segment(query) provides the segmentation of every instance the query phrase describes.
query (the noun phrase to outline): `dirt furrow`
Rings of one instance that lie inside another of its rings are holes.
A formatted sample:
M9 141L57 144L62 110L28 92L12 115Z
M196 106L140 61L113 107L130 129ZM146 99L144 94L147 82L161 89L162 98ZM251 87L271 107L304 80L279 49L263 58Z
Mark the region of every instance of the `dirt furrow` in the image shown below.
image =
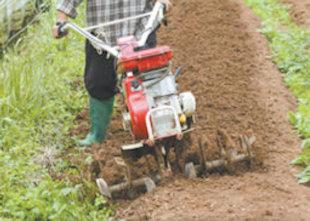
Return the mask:
M287 112L295 109L296 101L284 84L280 72L268 58L268 41L257 32L261 22L241 0L175 0L173 9L169 14L169 26L160 30L160 43L168 45L173 49L174 65L183 67L183 71L178 79L180 91L192 90L197 99L197 129L192 135L192 148L197 144L197 139L201 137L209 140L209 159L216 157L217 149L215 139L217 129L225 130L235 142L241 134L254 134L256 138L255 150L257 157L253 173L246 172L242 166L238 175L214 174L205 179L187 180L178 175L149 193L144 195L133 201L120 202L120 207L117 212L117 216L131 220L309 220L310 196L310 189L299 185L293 175L299 172L297 168L289 165L290 161L300 154L300 139L287 120ZM120 154L119 147L131 139L123 130L119 113L114 116L107 140L101 145L94 145L90 150L93 154L94 162L90 170L97 177L103 177L110 183L122 180L121 171L114 166L113 156ZM83 113L78 121L82 125L76 134L84 130L85 117Z
M287 121L287 111L294 110L295 100L283 83L280 73L268 58L267 41L256 31L260 26L260 21L244 4L241 0L234 1L230 0L179 0L175 2L174 8L169 17L170 24L167 29L161 30L161 43L169 45L173 48L175 65L182 65L184 70L179 80L180 88L193 91L198 100L198 111L197 122L199 130L193 135L194 139L201 136L206 138L211 142L210 149L215 149L215 134L217 128L225 129L235 140L240 134L255 133L257 140L255 148L259 158L263 163L261 168L257 167L253 173L244 173L237 176L220 175L213 175L203 180L186 180L182 178L176 178L167 185L160 187L153 192L143 196L123 207L119 211L119 216L133 219L168 220L307 220L310 203L310 190L297 184L293 175L298 172L297 168L289 166L289 162L300 153L300 142L296 133Z

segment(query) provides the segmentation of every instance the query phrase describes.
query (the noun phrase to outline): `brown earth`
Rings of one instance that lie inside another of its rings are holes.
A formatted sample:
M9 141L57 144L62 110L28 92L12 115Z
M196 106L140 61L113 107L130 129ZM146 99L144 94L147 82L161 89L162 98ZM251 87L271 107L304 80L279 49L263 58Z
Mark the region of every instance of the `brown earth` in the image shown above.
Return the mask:
M261 22L241 0L175 0L173 9L169 14L169 27L161 29L160 43L169 45L173 49L175 66L182 65L183 71L178 79L180 91L192 90L197 99L197 129L192 135L192 144L189 148L194 150L197 146L197 138L209 139L209 154L213 160L216 155L217 149L215 139L217 128L225 130L235 142L241 134L254 134L256 138L255 150L257 157L253 173L245 172L236 175L214 174L204 179L185 180L181 175L177 175L151 192L140 197L133 201L119 201L120 207L117 211L117 217L132 220L310 220L309 210L310 206L310 188L299 185L293 175L299 172L298 168L289 165L290 161L300 154L301 150L297 132L293 130L287 119L287 113L295 108L297 102L285 86L280 72L268 58L268 41L257 32ZM93 177L104 177L110 185L122 180L124 171L116 166L113 157L120 154L120 145L131 141L130 135L122 130L119 110L114 116L106 141L101 145L94 145L86 150L93 155L94 161L90 167L84 169L86 173L90 171ZM87 119L85 111L76 121L81 127L72 133L82 134L87 132ZM142 166L144 162L139 160L138 166ZM244 169L242 164L240 170Z
M291 5L290 12L292 19L296 24L309 27L310 23L310 1L308 0L282 0L279 2Z

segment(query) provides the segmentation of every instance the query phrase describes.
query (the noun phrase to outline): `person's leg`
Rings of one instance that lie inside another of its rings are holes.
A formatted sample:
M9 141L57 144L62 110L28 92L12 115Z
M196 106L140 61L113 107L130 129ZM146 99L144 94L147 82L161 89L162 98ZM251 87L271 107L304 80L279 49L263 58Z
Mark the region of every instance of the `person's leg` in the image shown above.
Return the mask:
M89 101L89 113L90 117L91 129L85 139L77 142L80 145L88 146L95 142L100 143L105 137L110 121L113 110L114 96L116 92L116 84L117 80L114 65L114 58L107 58L106 53L99 55L89 42L86 42L86 61L84 79L86 88L90 96Z
M100 100L105 100L110 98L114 96L116 92L117 77L115 63L115 58L112 56L107 56L106 51L99 55L94 47L87 41L86 44L86 63L85 67L84 80L85 86L89 94L93 97Z
M90 131L84 140L79 140L78 143L79 145L88 146L95 142L97 143L101 143L104 138L105 138L107 129L108 129L111 117L113 111L114 97L104 101L99 100L90 96L89 103L89 110L91 127Z

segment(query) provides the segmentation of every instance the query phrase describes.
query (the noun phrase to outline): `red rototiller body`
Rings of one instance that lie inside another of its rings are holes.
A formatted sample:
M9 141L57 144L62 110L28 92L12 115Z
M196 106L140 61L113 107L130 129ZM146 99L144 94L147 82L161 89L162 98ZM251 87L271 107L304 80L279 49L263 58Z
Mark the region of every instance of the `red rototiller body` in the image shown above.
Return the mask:
M113 193L134 187L145 186L148 191L154 188L163 177L172 175L172 171L169 163L168 155L170 149L174 149L175 155L175 164L181 170L185 169L185 165L179 165L179 158L183 150L183 144L184 134L193 131L192 125L196 109L196 103L194 95L190 92L179 93L176 78L182 68L177 69L176 73L172 73L172 54L171 49L167 46L162 46L154 48L146 48L145 45L150 34L159 28L160 24L164 21L164 5L160 3L156 3L152 11L148 13L103 24L83 29L73 23L67 22L60 27L60 31L64 32L70 27L88 39L98 51L103 50L107 51L111 55L118 59L118 67L122 75L121 80L122 92L124 100L123 121L124 129L129 131L132 135L134 142L121 146L122 158L116 157L115 162L126 167L126 177L124 182L116 185L110 186L101 178L96 180L102 194L112 198ZM126 36L117 40L117 46L112 47L90 33L94 29L135 19L139 19L150 16L144 32L139 40L136 39L132 36ZM156 174L149 174L148 176L137 179L132 179L129 158L138 158L142 154L153 154L158 169ZM204 156L202 156L202 168L208 169L212 163L204 161ZM195 166L191 165L186 165L191 169L189 173L194 173ZM215 163L218 165L224 165L227 160L223 160ZM240 160L248 159L251 155L244 155Z

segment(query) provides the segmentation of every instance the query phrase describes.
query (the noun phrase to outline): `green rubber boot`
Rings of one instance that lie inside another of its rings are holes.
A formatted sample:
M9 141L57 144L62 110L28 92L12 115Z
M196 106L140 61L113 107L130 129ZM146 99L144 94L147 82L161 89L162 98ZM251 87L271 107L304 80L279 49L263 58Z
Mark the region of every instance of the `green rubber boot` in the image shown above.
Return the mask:
M76 144L83 146L89 146L93 143L101 143L104 138L105 138L106 132L108 128L113 110L114 98L114 97L104 101L99 100L92 97L90 97L89 101L90 109L89 114L90 112L91 129L84 140L79 140Z

